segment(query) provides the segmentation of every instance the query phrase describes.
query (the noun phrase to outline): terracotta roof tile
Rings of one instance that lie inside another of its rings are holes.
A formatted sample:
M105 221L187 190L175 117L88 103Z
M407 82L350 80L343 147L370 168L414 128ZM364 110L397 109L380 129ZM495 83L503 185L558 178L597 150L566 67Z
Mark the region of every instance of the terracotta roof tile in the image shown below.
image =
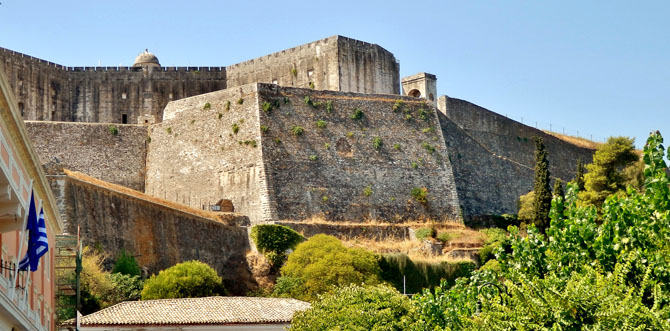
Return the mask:
M193 325L246 324L267 324L290 323L295 312L302 311L310 308L310 304L296 299L252 297L206 297L201 298L166 299L141 301L131 301L123 302L83 317L81 322L81 326L110 325Z

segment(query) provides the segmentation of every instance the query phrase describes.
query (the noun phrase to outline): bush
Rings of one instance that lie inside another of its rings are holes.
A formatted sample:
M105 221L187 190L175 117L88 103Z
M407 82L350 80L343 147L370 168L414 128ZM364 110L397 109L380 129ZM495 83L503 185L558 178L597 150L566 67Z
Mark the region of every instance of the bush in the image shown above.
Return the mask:
M206 264L196 260L180 263L164 270L160 271L158 275L152 275L146 282L141 294L142 300L177 298L205 297L209 296L224 295L225 291L222 284L222 279L218 276L216 271Z
M326 128L327 124L326 121L322 120L317 120L315 124L317 128L321 129Z
M237 101L238 104L242 105L244 101L244 99L243 98L239 98Z
M436 239L444 243L447 243L450 239L451 241L452 237L449 233L445 232L441 232L437 234Z
M364 196L368 197L372 195L373 191L371 186L366 186L363 190L363 192L362 192Z
M138 263L132 255L128 254L125 250L121 250L117 258L111 273L120 273L125 275L134 276L138 276L142 273Z
M317 161L318 159L318 155L312 154L310 155L309 156L309 160L313 161Z
M418 202L425 204L427 203L427 196L428 192L427 188L423 188L413 187L410 193L412 197Z
M292 134L297 137L301 136L304 132L304 129L302 127L298 126L293 126L291 129Z
M533 204L535 197L535 191L531 191L526 194L519 197L518 204L519 208L518 212L518 216L519 220L529 222L533 220L534 214Z
M281 269L281 276L300 279L302 283L299 290L294 290L292 297L303 300L312 301L316 299L318 294L324 293L332 289L332 286L342 286L352 284L368 284L373 285L379 282L378 276L380 271L376 257L371 253L362 249L348 249L335 237L323 234L318 234L297 246L295 251L289 255L287 261ZM274 293L280 296L284 294L279 289Z
M250 235L255 244L257 249L267 257L275 268L280 267L286 257L286 252L295 248L300 242L304 241L304 237L295 231L283 225L271 224L262 224L253 226Z
M415 230L415 235L418 240L422 240L431 237L435 237L437 233L435 229L430 227L425 227Z
M211 104L208 102L204 104L203 109L203 110L207 110L211 109Z
M119 132L118 128L114 125L110 125L109 127L109 131L113 136L117 136Z
M231 105L230 101L226 101L225 104L225 110L228 111L230 110L230 105Z
M401 100L396 100L392 108L393 112L397 112L401 110L404 106L405 105L403 101Z
M351 285L339 288L334 293L325 295L322 299L314 303L311 309L296 313L292 321L291 330L317 331L336 330L385 330L389 331L398 330L405 330L414 313L410 300L388 285L366 286Z
M262 110L265 112L270 112L272 109L272 104L268 102L263 102L262 106Z
M326 111L329 113L333 111L333 108L332 101L326 101Z
M435 153L436 149L435 147L426 142L424 142L423 141L422 146L429 154L431 154Z
M239 125L237 123L233 123L231 127L232 132L235 134L237 134L239 131Z
M359 120L363 118L363 111L358 108L354 108L353 112L350 116L351 119L355 120Z
M383 144L382 139L379 137L374 137L372 141L373 147L376 150L380 150Z
M113 273L110 275L110 279L114 285L114 302L133 301L140 300L142 290L144 285L144 281L138 276L133 276L125 274L119 273Z

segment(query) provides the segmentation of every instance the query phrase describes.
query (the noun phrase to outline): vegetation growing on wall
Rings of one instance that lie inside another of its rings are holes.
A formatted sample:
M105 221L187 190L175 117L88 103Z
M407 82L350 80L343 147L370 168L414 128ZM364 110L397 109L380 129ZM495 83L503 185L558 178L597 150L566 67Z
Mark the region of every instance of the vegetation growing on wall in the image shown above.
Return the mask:
M217 272L208 265L199 261L187 261L173 266L167 269L160 271L158 275L152 275L146 282L142 291L142 300L177 298L186 298L203 297L221 295L225 295L225 290L222 284L222 279L217 274Z
M304 241L304 237L286 226L274 224L262 224L252 227L250 235L259 252L263 253L271 262L275 268L280 268L286 258L287 251L292 250L301 242Z

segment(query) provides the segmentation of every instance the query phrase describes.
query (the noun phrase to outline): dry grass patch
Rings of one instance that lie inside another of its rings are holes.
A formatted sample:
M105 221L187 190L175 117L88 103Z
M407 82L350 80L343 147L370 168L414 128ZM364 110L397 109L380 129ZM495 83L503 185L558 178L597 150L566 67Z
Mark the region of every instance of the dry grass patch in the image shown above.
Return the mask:
M561 134L547 130L543 130L543 132L558 138L562 140L577 146L592 149L597 149L602 143L589 140L584 138L566 135Z

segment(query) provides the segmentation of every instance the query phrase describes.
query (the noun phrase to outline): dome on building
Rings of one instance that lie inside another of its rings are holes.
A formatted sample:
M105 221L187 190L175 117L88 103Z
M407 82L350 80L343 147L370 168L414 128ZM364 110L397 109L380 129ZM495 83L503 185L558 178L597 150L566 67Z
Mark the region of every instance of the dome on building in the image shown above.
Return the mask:
M136 58L134 62L133 67L152 66L160 66L160 64L158 58L153 54L145 50L145 52L139 54Z

